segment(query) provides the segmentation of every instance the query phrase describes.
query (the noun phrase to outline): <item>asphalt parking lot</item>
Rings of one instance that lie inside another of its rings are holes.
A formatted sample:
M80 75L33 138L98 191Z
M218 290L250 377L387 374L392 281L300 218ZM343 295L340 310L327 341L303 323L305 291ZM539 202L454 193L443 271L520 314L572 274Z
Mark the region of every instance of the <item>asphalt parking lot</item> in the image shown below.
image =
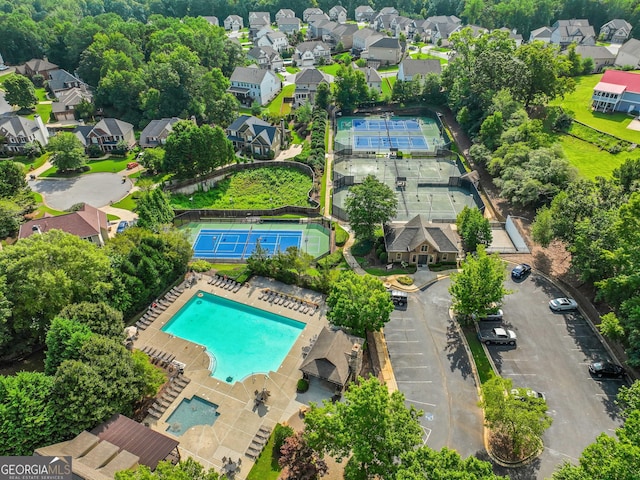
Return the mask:
M514 470L496 467L496 473L523 480L550 478L554 470L564 461L577 462L582 450L602 432L612 435L621 424L614 402L616 394L623 381L591 378L587 369L588 364L595 360L609 359L605 349L582 316L576 312L563 314L553 313L548 306L549 299L562 295L561 291L543 277L533 274L520 281L507 280L506 286L514 292L505 298L503 309L505 314L503 324L517 332L518 347L492 346L488 349L500 374L513 380L514 387L526 387L545 393L553 424L544 436L545 449L542 455L530 464ZM391 360L400 390L405 394L407 401L424 410L425 414L421 421L427 435L427 444L435 450L445 446L455 449L464 457L472 454L486 460L482 438L482 421L475 384L464 350L448 316L450 280L444 279L432 285L422 292L411 294L407 310L395 310L385 330ZM483 322L482 328L489 328L501 323Z
M476 386L464 347L448 315L450 299L443 282L438 282L423 292L410 294L408 306L404 309L396 308L384 331L398 387L405 395L407 403L425 412L420 421L425 431L425 440L428 446L438 450L445 446L456 450L466 457L470 455L483 455L484 449L482 437L482 414L477 405L478 398Z

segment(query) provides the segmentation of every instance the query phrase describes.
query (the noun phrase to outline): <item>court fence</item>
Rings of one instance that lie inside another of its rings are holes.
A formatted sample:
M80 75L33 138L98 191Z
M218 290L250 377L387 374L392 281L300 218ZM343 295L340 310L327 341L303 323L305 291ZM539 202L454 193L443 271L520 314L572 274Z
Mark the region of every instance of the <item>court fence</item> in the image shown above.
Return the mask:
M222 215L216 215L216 212L220 213L239 212L241 211L221 210L204 210L176 210L176 215L173 222L176 227L180 227L192 223L251 224L317 224L331 231L331 221L323 217L319 216L300 218L263 218L259 215L226 216ZM273 215L270 213L264 215L267 216ZM286 209L291 207L281 207ZM284 212L288 214L293 212ZM272 209L267 212L272 212Z

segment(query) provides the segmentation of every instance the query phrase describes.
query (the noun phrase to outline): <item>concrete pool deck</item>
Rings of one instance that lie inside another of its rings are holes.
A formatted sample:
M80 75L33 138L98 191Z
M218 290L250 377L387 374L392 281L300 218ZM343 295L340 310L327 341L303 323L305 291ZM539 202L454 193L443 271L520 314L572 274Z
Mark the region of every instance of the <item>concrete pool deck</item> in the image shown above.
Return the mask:
M206 283L209 277L203 275L192 288L188 289L172 304L145 330L141 331L134 345L137 350L148 346L176 355L176 360L185 364L185 376L192 380L157 421L149 416L145 420L153 429L169 435L167 419L184 398L190 398L195 395L218 405L219 416L213 426L205 425L193 427L177 438L180 442L179 449L183 457L191 456L208 468L214 467L219 473L223 464L222 458L242 459L242 466L235 478L245 479L254 463L245 453L260 427L272 428L278 423L287 421L299 412L301 406L308 404L309 399L316 401L331 397L334 391L326 390L326 397L318 381L313 392L302 395L296 393L297 380L303 376L298 369L303 359L302 348L328 324L325 314L326 310L323 295L265 278L253 278L248 288L244 286L237 294ZM208 292L307 324L276 372L254 374L241 381L230 384L210 376L209 357L201 346L163 332L161 328L199 291ZM280 305L273 305L258 299L262 288L268 288L295 296L320 305L320 309L312 316L291 310ZM264 388L270 391L271 395L265 405L254 410L254 392Z

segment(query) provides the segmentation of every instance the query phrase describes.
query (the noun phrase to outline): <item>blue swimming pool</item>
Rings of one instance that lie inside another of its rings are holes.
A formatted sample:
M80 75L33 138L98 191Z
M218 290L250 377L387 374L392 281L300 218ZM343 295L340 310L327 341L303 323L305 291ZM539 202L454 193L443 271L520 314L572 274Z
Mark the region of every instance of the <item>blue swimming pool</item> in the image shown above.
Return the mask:
M254 373L266 373L277 370L306 324L285 317L204 292L198 292L191 300L184 305L162 329L164 332L205 346L212 359L212 377L231 383L242 379Z
M197 425L213 425L220 414L217 411L218 405L215 404L196 396L189 399L183 399L173 413L168 417L167 422L168 426L166 431L176 436L180 436L190 428Z

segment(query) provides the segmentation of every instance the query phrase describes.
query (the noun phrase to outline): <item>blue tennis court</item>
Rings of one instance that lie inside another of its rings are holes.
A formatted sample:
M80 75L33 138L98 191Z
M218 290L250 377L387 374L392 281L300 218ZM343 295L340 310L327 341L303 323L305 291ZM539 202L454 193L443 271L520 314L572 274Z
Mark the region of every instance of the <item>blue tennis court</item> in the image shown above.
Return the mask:
M365 150L369 149L386 148L411 149L422 149L426 150L428 147L427 141L421 136L364 136L354 135L354 149L360 149Z
M201 229L193 245L195 258L238 259L247 259L252 253L258 244L271 255L278 251L284 252L287 248L294 246L300 249L302 237L302 231L279 231L255 230L247 231L231 230Z
M410 119L406 120L390 119L392 120L378 119L374 120L368 119L354 119L352 124L354 131L421 131L420 125L416 120Z

